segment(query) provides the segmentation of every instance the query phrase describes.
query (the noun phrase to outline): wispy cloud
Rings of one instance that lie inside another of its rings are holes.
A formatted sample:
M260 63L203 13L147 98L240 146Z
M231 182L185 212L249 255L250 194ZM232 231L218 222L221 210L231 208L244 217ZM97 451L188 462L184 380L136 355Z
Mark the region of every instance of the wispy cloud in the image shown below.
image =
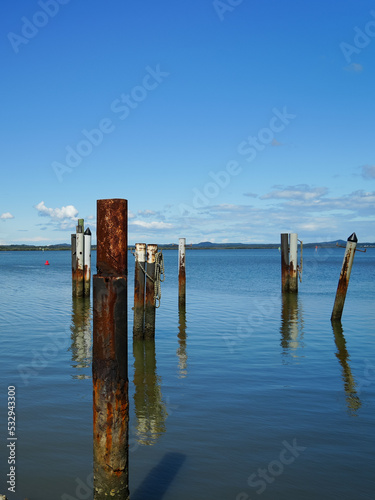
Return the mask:
M361 72L363 71L363 67L361 64L355 63L351 63L351 64L345 67L344 68L345 71L352 72Z
M14 217L10 212L7 212L3 213L0 217L0 219L5 220L13 219Z
M375 165L369 166L371 165L366 165L360 168L362 168L362 177L366 179L375 179Z
M297 200L308 201L315 200L320 198L328 192L328 189L325 187L320 187L312 188L305 184L299 185L286 187L278 186L274 186L275 190L260 197L262 200L269 199L280 199Z
M157 221L147 222L139 220L134 220L136 221L131 222L130 226L134 227L134 226L152 230L155 229L171 229L173 228L173 224L160 221Z

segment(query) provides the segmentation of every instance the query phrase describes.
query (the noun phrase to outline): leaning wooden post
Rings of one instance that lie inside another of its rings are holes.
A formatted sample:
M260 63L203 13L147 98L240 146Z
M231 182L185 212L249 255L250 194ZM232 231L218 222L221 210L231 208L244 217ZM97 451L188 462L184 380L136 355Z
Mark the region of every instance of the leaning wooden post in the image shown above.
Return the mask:
M356 234L352 233L348 238L344 257L341 271L334 304L332 313L331 317L331 321L340 321L342 316L349 281L354 258L354 256L358 240Z
M185 264L186 242L186 238L179 238L179 250L178 254L179 270L178 276L179 284L179 308L186 308L186 273Z
M134 339L143 339L144 333L144 321L145 299L145 279L146 257L146 243L135 243L135 266L134 289L134 311L133 334Z
M296 293L298 292L298 250L297 252L298 246L298 235L295 233L291 233L289 236L289 292Z
M87 228L84 233L84 296L89 297L90 295L91 271L91 232L89 228Z
M128 398L127 324L127 200L120 199L97 200L97 273L93 278L93 361L92 365L93 383L94 500L102 500L110 498L116 500L125 500L129 499L128 478L128 421L129 417Z
M77 269L76 248L76 234L71 234L71 256L72 276L72 294L75 298L77 291L76 293L77 280L76 273Z
M76 228L76 292L75 297L84 297L84 239L83 226L79 224Z
M146 283L145 306L145 315L144 338L155 338L155 321L156 311L154 279L155 279L155 256L157 252L158 248L156 244L147 245L147 270Z
M288 233L281 233L281 269L282 293L289 292L289 247L288 243L289 237Z

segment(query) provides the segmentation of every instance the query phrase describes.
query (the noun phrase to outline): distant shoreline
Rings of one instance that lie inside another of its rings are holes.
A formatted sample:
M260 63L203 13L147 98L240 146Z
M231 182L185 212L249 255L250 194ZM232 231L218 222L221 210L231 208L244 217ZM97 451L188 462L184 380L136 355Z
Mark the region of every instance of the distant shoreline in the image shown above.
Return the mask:
M279 244L242 244L240 243L226 244L202 243L190 245L186 245L186 250L218 250L249 249L256 250L273 249L278 250L280 246ZM0 252L3 251L70 251L71 249L70 245L51 245L45 246L23 245L2 245L0 248ZM335 248L346 245L346 241L341 240L332 242L309 243L303 244L303 248ZM163 244L157 246L161 250L178 250L178 245L176 244L161 245ZM375 248L375 243L358 243L357 248ZM134 245L129 245L127 250L134 250ZM92 250L96 250L96 245L92 245Z

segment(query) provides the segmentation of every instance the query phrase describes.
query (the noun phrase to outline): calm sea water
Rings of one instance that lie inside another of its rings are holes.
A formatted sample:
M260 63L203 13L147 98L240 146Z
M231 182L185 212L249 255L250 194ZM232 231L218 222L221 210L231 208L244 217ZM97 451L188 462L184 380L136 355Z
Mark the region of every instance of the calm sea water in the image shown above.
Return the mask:
M375 250L356 254L341 326L332 329L330 317L343 257L343 249L304 250L304 273L297 297L282 298L280 292L280 253L276 250L196 250L187 252L187 311L179 317L177 305L177 251L164 251L166 279L162 286L162 303L157 312L156 342L140 345L132 343L133 257L129 252L130 485L132 500L236 500L263 499L291 500L374 499L375 425ZM92 383L91 379L92 305L88 300L71 300L70 252L0 252L1 299L0 304L1 357L0 372L0 492L15 500L54 500L91 499L92 443ZM17 478L16 495L7 491L8 464L6 398L8 385L15 385L17 396Z

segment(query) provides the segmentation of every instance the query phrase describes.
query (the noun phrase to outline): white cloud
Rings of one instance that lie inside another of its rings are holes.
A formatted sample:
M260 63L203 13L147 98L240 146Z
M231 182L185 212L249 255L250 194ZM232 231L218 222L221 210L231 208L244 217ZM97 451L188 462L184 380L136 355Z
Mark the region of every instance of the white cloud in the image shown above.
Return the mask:
M49 208L45 206L44 201L42 201L35 206L40 216L48 216L55 220L70 219L75 220L78 214L78 210L72 205L64 206L60 208Z
M144 221L136 220L131 223L132 226L137 226L148 229L169 229L173 228L173 225L169 223L153 221L154 222L146 222Z
M320 187L312 188L305 184L300 185L292 186L282 188L279 186L276 187L280 188L261 196L261 199L282 199L297 200L310 201L319 198L324 195L329 191L326 187Z
M0 217L0 219L4 220L13 219L14 217L10 212L7 212L3 213Z

